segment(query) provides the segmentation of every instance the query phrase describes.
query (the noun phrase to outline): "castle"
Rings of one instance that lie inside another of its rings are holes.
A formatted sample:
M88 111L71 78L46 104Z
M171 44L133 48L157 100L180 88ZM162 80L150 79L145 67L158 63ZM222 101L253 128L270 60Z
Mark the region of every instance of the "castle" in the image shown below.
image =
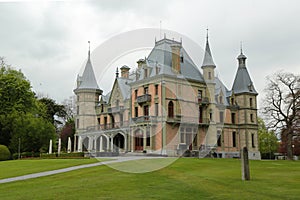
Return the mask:
M180 156L187 153L203 157L209 154L222 158L240 157L240 150L247 146L250 159L260 159L260 154L258 146L257 121L257 93L246 67L246 56L241 52L237 58L238 64L234 82L230 91L215 74L215 66L207 37L201 73L184 48L182 42L165 38L155 41L155 45L147 58L137 60L137 68L132 73L127 65L122 66L116 73L114 82L111 91L104 95L97 83L94 73L89 50L87 62L82 76L77 76L77 86L74 92L77 97L77 106L75 144L77 152L87 151L95 156L108 155L115 153L140 153L153 155Z

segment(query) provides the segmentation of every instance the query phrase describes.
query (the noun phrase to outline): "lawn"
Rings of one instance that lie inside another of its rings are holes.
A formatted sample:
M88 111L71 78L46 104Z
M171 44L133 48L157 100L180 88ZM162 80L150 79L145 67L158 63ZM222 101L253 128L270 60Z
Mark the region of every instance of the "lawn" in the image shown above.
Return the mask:
M98 162L98 160L96 159L31 159L26 159L24 160L18 160L4 161L0 162L0 179L7 178L24 175L34 173L64 168L85 164L88 164Z
M100 166L72 171L67 173L23 181L0 184L0 200L9 199L144 199L212 199L300 199L300 162L286 161L250 161L251 181L241 181L240 161L233 159L206 159L182 158L167 167L154 172L144 173L127 173L115 170L107 166ZM136 165L145 165L149 160L123 162L124 166L131 167L133 162Z

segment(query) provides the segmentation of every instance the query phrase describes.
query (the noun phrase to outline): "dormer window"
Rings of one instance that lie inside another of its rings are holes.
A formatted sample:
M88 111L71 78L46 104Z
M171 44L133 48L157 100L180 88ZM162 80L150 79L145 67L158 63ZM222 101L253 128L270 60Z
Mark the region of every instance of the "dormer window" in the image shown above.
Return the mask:
M223 98L220 94L219 99L219 103L222 104L223 102Z
M183 63L184 61L184 59L182 55L180 57L180 62Z
M148 69L144 69L144 78L147 78L148 76Z

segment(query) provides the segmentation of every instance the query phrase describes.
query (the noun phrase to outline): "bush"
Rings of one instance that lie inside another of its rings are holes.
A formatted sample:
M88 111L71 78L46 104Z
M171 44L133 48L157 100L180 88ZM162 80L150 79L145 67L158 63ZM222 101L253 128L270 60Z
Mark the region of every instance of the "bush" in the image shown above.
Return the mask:
M11 154L8 148L4 145L0 145L0 161L2 161L9 160L11 156Z

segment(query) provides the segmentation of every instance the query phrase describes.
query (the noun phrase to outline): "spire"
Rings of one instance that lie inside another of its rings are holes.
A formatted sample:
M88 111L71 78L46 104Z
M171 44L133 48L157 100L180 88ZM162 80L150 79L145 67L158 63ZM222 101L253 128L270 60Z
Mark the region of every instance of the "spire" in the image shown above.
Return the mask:
M238 68L233 85L232 90L233 92L234 90L235 94L244 93L248 93L257 94L252 81L249 74L245 64L245 60L248 58L243 54L242 49L242 42L241 45L240 50L241 52L237 59L238 59Z
M90 60L90 41L88 41L89 46L88 53L88 60Z
M91 89L98 90L102 92L99 87L96 80L92 64L90 58L90 41L88 41L89 46L88 53L88 59L85 66L84 71L81 77L81 81L80 85L78 85L77 89Z
M208 38L208 30L207 28L206 44L205 53L203 61L202 67L209 66L211 66L215 68L217 66L214 63L210 49Z
M118 66L116 69L116 78L120 77L119 76Z

